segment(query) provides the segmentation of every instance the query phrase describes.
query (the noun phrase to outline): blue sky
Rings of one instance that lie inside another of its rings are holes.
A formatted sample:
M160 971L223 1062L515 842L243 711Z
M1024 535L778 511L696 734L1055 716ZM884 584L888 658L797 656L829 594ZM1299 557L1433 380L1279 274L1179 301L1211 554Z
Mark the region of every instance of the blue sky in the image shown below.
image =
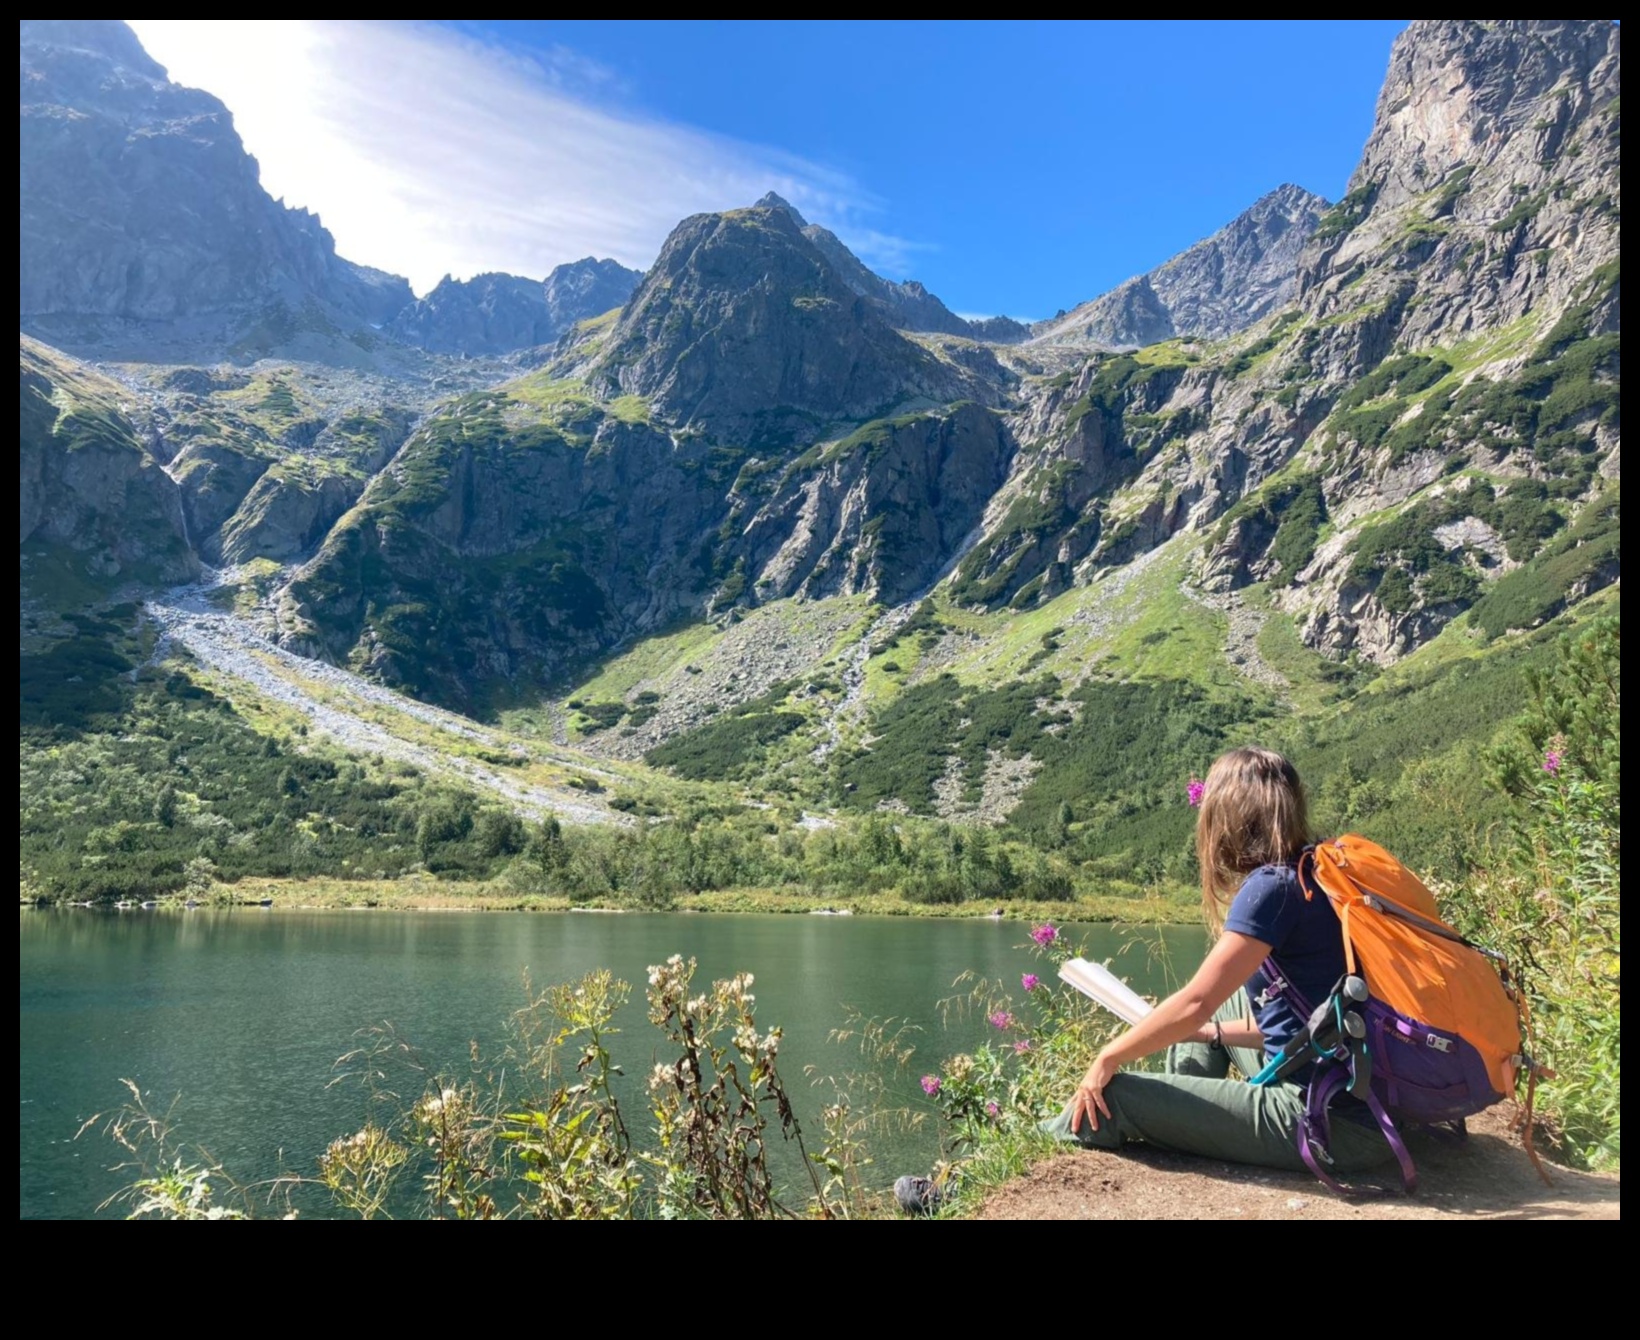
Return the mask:
M320 213L349 257L407 274L421 291L443 274L499 269L535 275L589 252L647 266L672 223L685 213L746 203L776 188L892 278L919 278L957 311L1047 317L1177 253L1286 180L1336 199L1365 143L1398 21L1024 24L659 23L564 21L440 25L360 21L131 21L152 52L181 81L210 89L228 104L272 191Z

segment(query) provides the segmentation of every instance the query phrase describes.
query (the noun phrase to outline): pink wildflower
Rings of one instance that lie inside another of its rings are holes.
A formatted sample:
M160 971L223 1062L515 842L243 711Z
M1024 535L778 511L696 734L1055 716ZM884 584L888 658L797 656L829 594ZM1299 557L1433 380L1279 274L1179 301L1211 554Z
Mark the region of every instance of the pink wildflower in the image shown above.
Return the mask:
M1022 975L1021 982L1022 988L1027 992L1034 991L1040 983L1039 977L1033 973L1026 973Z
M1015 1040L1013 1047L1016 1054L1026 1054L1032 1050L1032 1045L1030 1041L1024 1038Z
M930 1097L936 1096L940 1093L942 1085L939 1076L930 1074L922 1077L921 1082L922 1090Z
M1553 777L1557 777L1563 765L1563 754L1557 749L1551 748L1545 753L1542 765L1543 771Z
M986 1102L986 1111L989 1117L995 1118L999 1116L1000 1112L1000 1107L994 1100Z
M1052 924L1045 924L1034 928L1031 932L1031 938L1037 945L1045 947L1057 940L1059 932Z
M1205 789L1205 784L1201 779L1191 778L1187 784L1186 792L1188 802L1191 807L1199 807L1202 801Z
M1013 1016L1005 1010L998 1010L989 1015L989 1021L992 1026L1000 1030L1004 1030L1013 1026L1014 1022Z

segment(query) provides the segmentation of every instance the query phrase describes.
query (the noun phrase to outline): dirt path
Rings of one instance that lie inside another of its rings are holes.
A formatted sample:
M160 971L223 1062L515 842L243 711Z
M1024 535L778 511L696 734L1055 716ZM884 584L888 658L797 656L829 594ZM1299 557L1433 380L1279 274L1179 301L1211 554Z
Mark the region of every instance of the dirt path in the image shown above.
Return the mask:
M1432 1132L1414 1134L1408 1142L1421 1175L1421 1189L1413 1198L1403 1194L1391 1164L1388 1174L1349 1198L1336 1197L1310 1175L1281 1173L1132 1148L1120 1154L1072 1150L1046 1160L990 1197L975 1215L981 1219L1620 1219L1620 1179L1550 1166L1551 1186L1542 1184L1508 1125L1509 1108L1500 1105L1470 1122L1470 1138L1464 1142Z

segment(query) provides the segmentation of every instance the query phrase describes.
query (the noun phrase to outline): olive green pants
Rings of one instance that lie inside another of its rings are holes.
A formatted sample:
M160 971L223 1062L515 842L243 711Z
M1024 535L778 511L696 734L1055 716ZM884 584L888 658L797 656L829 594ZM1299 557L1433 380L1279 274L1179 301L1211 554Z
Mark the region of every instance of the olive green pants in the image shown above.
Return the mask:
M1304 1087L1288 1083L1255 1086L1227 1076L1231 1062L1246 1076L1256 1073L1265 1060L1259 1051L1241 1048L1215 1049L1190 1042L1169 1048L1165 1073L1119 1072L1103 1092L1111 1116L1101 1116L1097 1130L1091 1130L1085 1118L1079 1132L1070 1131L1069 1107L1043 1126L1048 1133L1088 1148L1114 1150L1133 1140L1160 1149L1275 1169L1307 1171L1297 1144L1305 1097ZM1392 1157L1390 1147L1376 1126L1352 1119L1341 1112L1345 1099L1334 1103L1330 1146L1336 1170L1347 1175L1372 1167ZM1238 991L1214 1016L1222 1022L1239 1022L1251 1018L1245 991Z

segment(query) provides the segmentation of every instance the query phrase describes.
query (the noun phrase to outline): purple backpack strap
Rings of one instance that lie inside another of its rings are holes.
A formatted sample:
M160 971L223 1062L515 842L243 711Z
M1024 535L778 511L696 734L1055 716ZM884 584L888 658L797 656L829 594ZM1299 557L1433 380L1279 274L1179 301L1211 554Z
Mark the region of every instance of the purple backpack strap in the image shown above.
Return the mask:
M1299 1149L1305 1164L1314 1175L1333 1191L1344 1194L1347 1190L1329 1170L1333 1163L1330 1151L1330 1103L1351 1081L1351 1066L1335 1061L1331 1064L1320 1064L1308 1088L1298 1136ZM1417 1190L1418 1175L1410 1154L1395 1124L1376 1094L1369 1089L1366 1103L1398 1162L1405 1191L1410 1194Z
M1284 997L1301 1020L1307 1018L1313 1011L1313 1006L1280 969L1273 955L1262 960L1261 968L1266 984L1264 991L1259 998L1250 1002L1255 1010L1270 999Z
M1328 1108L1332 1098L1347 1079L1344 1069L1335 1066L1326 1068L1312 1079L1307 1091L1305 1108L1300 1120L1298 1136L1299 1151L1307 1167L1328 1188L1339 1194L1345 1194L1345 1187L1327 1170L1333 1162L1330 1152L1330 1117Z
M1410 1195L1418 1188L1418 1174L1410 1153L1396 1126L1375 1091L1369 1088L1366 1100L1367 1105L1396 1158L1400 1168L1404 1189Z
M1307 1090L1305 1110L1300 1123L1298 1145L1305 1164L1315 1176L1333 1191L1343 1194L1346 1188L1327 1170L1333 1162L1329 1151L1331 1128L1329 1106L1340 1090L1352 1084L1354 1065L1335 1060L1318 1060ZM1395 1124L1376 1093L1368 1085L1365 1101L1400 1166L1403 1185L1409 1194L1416 1190L1418 1177L1414 1162ZM1301 1020L1310 1016L1315 1008L1279 968L1273 954L1265 958L1260 968L1266 982L1265 997L1283 997ZM1299 866L1299 879L1304 880L1303 861Z

